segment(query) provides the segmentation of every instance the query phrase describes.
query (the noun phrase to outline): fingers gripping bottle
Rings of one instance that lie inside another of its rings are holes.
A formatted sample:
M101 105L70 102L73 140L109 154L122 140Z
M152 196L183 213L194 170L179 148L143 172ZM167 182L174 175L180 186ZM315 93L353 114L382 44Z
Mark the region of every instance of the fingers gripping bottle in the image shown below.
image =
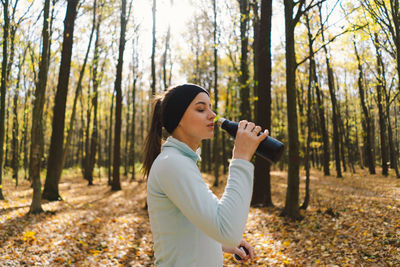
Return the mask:
M261 142L256 150L255 154L263 158L272 164L277 162L281 157L283 153L284 149L283 143L276 139L270 136L269 136ZM228 132L228 134L235 138L236 137L236 133L238 129L238 123L236 122L230 121L224 118L218 118L217 124L223 129Z

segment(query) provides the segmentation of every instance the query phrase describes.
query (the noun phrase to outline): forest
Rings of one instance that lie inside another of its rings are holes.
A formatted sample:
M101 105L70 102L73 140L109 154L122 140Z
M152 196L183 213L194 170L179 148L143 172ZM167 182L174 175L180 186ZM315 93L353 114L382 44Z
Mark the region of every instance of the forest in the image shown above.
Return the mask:
M217 115L235 121L243 120L254 121L285 145L284 155L275 165L257 156L252 158L255 168L251 207L244 237L255 247L256 259L245 264L252 266L395 266L400 264L400 173L399 169L400 125L400 0L145 0L35 0L1 0L0 13L1 76L0 101L0 266L152 266L154 259L151 234L146 206L146 180L141 169L144 143L149 127L154 98L172 86L183 83L196 83L209 91L213 110ZM205 181L218 197L225 187L234 140L216 126L213 139L202 141L200 169ZM230 254L223 259L226 266L239 265Z

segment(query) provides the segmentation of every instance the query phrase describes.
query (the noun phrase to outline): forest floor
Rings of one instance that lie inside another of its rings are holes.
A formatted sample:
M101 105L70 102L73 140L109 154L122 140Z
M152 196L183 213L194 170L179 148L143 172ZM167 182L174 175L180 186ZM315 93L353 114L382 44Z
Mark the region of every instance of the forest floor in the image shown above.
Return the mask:
M285 200L287 173L278 171L272 171L272 197L275 207L271 208L251 208L244 238L255 247L256 258L245 265L261 266L400 266L400 180L391 175L387 178L380 175L368 175L366 170L358 170L357 174L345 173L341 180L332 176L323 176L319 171L313 171L311 178L311 198L309 207L303 214L304 220L294 222L279 216ZM0 201L0 266L151 266L153 261L152 240L147 213L143 208L145 203L145 183L122 178L122 191L111 192L106 178L94 178L95 185L89 187L78 171L65 171L58 187L64 200L57 202L43 202L42 206L47 212L40 215L26 215L29 210L32 191L27 181L21 181L17 188L7 176L3 181L3 191L6 201ZM230 255L225 254L225 267L238 265ZM213 190L220 196L224 186L224 180L221 185ZM304 194L304 177L301 177L301 200ZM205 175L205 179L210 185L212 177Z

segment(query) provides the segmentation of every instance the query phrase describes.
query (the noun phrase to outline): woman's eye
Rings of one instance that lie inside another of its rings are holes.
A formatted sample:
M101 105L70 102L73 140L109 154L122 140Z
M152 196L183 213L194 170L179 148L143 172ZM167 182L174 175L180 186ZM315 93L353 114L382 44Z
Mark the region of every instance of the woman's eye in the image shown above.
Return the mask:
M199 109L196 111L200 112L204 112L204 109Z

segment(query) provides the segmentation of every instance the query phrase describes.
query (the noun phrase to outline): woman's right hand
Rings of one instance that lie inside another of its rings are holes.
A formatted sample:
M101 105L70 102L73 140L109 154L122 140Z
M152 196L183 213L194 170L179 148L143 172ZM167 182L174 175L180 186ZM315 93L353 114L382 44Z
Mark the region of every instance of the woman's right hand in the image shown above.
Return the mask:
M249 122L245 120L239 121L238 129L236 135L235 141L235 145L233 149L233 154L232 159L241 159L245 160L250 161L256 150L261 141L262 141L269 135L268 130L265 130L262 134L258 135L262 129L260 126L256 126L253 122Z

